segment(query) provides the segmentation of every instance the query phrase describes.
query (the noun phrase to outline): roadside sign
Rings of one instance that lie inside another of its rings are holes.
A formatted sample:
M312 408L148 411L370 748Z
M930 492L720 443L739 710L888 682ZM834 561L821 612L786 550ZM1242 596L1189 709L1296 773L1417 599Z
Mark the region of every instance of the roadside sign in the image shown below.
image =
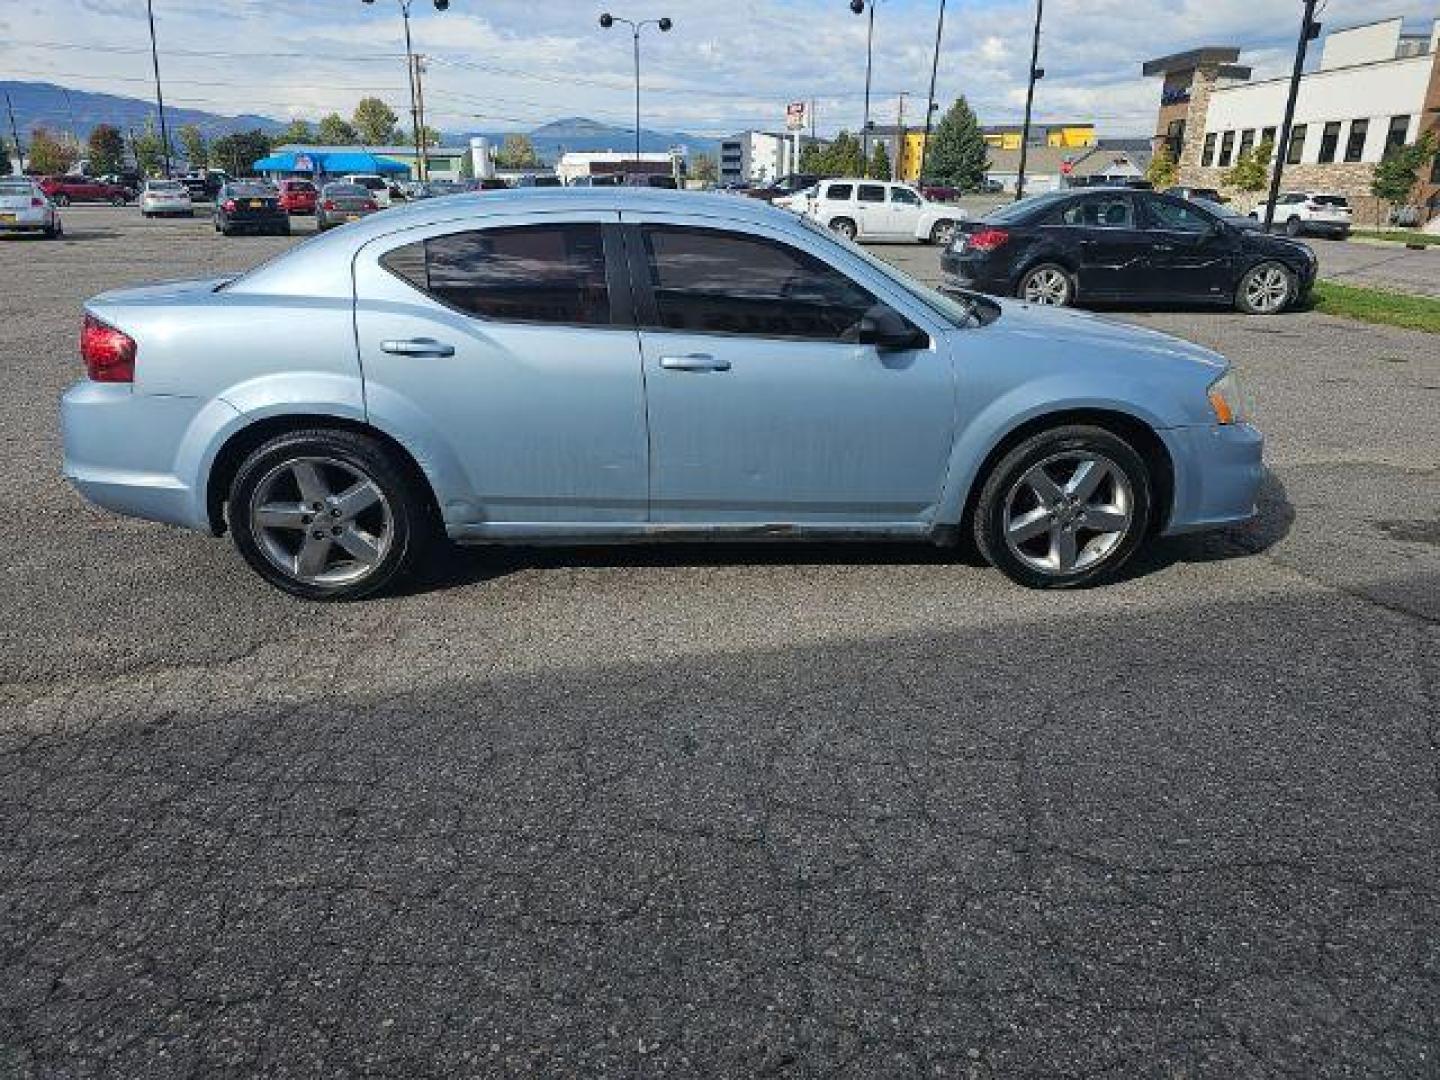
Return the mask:
M1063 175L1070 175L1073 171L1073 164L1071 161L1067 160L1060 165L1060 170Z
M789 103L786 108L786 124L787 130L800 131L806 127L807 104L801 101Z

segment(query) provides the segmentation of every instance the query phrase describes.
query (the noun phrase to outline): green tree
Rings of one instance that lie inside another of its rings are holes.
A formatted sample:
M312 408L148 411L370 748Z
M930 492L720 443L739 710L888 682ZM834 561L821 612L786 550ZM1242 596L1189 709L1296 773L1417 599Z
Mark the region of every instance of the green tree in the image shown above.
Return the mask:
M29 166L32 173L40 175L64 174L78 159L78 154L75 148L59 140L47 130L38 126L32 131L29 152Z
M272 140L261 130L255 129L247 132L232 133L215 140L211 148L211 165L222 169L234 177L252 175L254 162L269 155L272 148Z
M179 137L184 148L187 161L192 168L199 169L205 168L208 164L208 145L202 133L197 125L190 123L182 126L179 130Z
M422 126L423 145L426 149L441 145L442 137L439 130L427 124ZM393 132L393 142L399 145L413 147L415 141L412 129L398 128Z
M882 141L875 143L867 170L867 176L875 179L890 180L892 171L891 164L886 144Z
M354 111L352 121L354 130L361 142L367 145L383 145L391 143L397 136L396 126L397 116L381 99L372 96L361 98Z
M1152 158L1146 172L1146 178L1156 190L1161 190L1173 186L1178 178L1178 170L1176 162L1167 143L1161 143Z
M926 175L921 180L933 180L952 185L966 191L981 188L989 167L988 150L981 128L965 97L961 95L952 105L935 128L926 161Z
M1376 167L1372 179L1370 190L1377 200L1376 211L1376 228L1380 227L1381 201L1398 206L1409 201L1420 172L1435 158L1437 151L1435 133L1427 132L1422 139L1408 145L1392 147Z
M842 129L822 155L822 171L839 176L856 177L864 175L865 164L861 143L857 137Z
M802 146L799 171L807 173L821 173L826 171L827 151L827 146L822 142L815 140L806 143Z
M91 129L87 142L87 155L91 172L97 175L117 173L124 167L124 141L119 130L112 125L100 124Z
M357 143L358 137L355 128L336 113L332 113L319 120L317 136L320 145L353 145Z
M1222 175L1222 182L1246 192L1258 192L1264 189L1269 180L1270 172L1270 163L1274 149L1273 141L1264 140L1257 146L1239 155L1233 166Z
M507 168L523 168L539 166L540 162L531 138L524 134L511 134L505 136L502 145L495 154L496 165Z
M473 179L475 175L473 151L467 150L460 159L459 170L459 174L462 179Z
M147 118L145 125L140 134L132 136L132 153L136 161L137 169L144 175L159 175L163 167L164 149L162 141L156 129L153 118Z
M691 165L690 176L695 180L706 185L713 185L718 181L719 173L718 162L713 154L700 153L695 156Z
M276 145L298 144L302 145L316 142L316 136L309 122L302 119L295 119L281 132L275 138Z

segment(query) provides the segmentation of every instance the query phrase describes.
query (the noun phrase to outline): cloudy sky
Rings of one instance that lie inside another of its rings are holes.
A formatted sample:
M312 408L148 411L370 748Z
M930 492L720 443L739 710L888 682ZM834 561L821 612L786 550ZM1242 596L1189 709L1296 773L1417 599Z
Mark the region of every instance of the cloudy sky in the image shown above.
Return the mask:
M613 1L615 14L638 18L669 15L676 25L668 35L647 29L642 45L645 126L718 135L751 126L778 127L786 100L815 100L821 134L860 125L867 19L852 14L844 0L452 0L449 12L437 14L428 0L413 0L415 49L433 58L426 82L427 119L446 131L524 129L554 118L579 115L626 125L632 116L630 40L624 28L601 29L596 16ZM212 111L315 118L332 109L348 114L362 94L376 93L403 115L407 100L398 0L223 0L154 0L167 101ZM1143 59L1203 44L1239 44L1260 76L1288 69L1301 7L1299 0L1048 0L1039 62L1048 72L1037 93L1038 119L1094 119L1106 136L1148 134L1159 88L1138 74ZM83 89L142 96L150 94L148 39L142 0L6 0L0 7L0 78L52 81ZM1020 119L1034 0L948 0L937 96L942 102L965 93L987 124ZM892 122L901 90L922 97L927 90L939 0L880 0L876 15L872 118ZM1440 14L1436 0L1322 0L1327 28L1400 13L1420 24Z

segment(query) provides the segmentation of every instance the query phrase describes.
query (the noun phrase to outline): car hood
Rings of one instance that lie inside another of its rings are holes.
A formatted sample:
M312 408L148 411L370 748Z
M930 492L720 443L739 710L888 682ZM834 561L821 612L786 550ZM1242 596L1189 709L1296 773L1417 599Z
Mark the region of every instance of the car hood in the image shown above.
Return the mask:
M1073 309L1030 304L1017 299L993 298L1002 308L1002 316L989 327L1015 338L1043 342L1046 347L1072 351L1076 357L1103 357L1111 361L1127 356L1142 361L1191 366L1199 365L1218 374L1228 368L1229 362L1217 352L1159 331Z

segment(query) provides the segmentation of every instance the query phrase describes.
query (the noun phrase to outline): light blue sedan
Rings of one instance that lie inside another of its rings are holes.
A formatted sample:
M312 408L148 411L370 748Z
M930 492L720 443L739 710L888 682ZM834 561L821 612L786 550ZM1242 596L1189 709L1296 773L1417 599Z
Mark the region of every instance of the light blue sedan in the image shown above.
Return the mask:
M989 562L1028 587L1070 587L1111 576L1148 538L1242 522L1253 514L1263 449L1226 360L1194 344L1083 314L932 291L804 219L749 200L642 189L595 188L459 195L392 210L305 243L240 277L157 285L103 294L87 303L81 346L89 375L63 396L64 472L88 500L128 515L231 535L242 555L270 583L306 598L339 599L374 594L423 561L429 541L536 544L711 539L882 539L954 543L968 530Z

